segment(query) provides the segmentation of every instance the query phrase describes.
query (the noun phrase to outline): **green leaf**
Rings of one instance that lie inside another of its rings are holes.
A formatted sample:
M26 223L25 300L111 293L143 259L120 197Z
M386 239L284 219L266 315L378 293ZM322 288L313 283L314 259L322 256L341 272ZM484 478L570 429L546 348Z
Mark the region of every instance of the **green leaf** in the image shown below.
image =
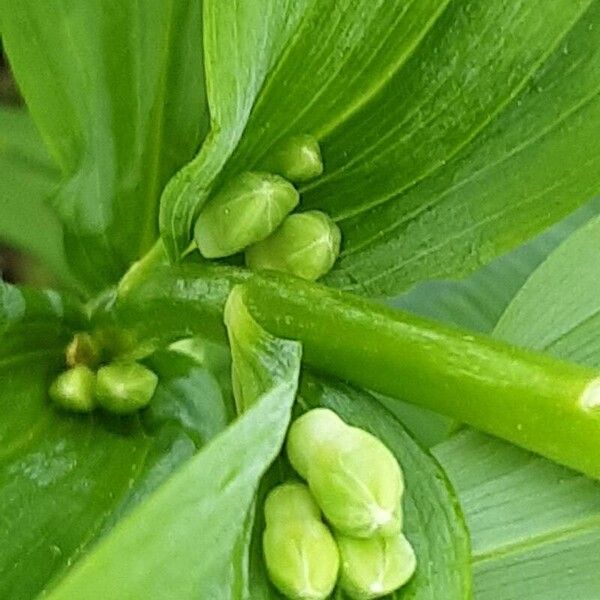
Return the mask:
M85 322L79 306L67 297L53 291L40 291L12 286L0 281L0 369L10 370L10 364L30 358L34 359L38 354L42 360L49 359L52 363L55 359L53 357L63 353L65 347L72 335L73 331L83 327Z
M277 44L266 48L257 67L242 68L243 76L263 85L232 88L210 107L234 116L232 121L217 122L213 135L230 141L226 148L205 144L195 166L180 176L197 197L174 187L163 197L161 231L173 256L187 247L191 223L205 199L238 172L260 166L276 143L288 134L311 133L321 141L326 174L302 188L303 208L319 208L333 215L343 231L344 247L338 264L326 279L330 284L374 295L391 295L419 280L465 274L562 218L599 188L596 148L600 75L598 47L600 8L593 0L563 0L551 7L542 0L519 4L477 0L412 2L390 11L388 2L332 2L296 3L288 30L273 26ZM219 84L236 68L226 49L234 40L252 56L263 39L252 35L252 24L237 20L244 15L209 0L207 11L222 16L210 33L215 43L207 48L209 86ZM262 2L253 3L254 8L267 14L266 22L280 23ZM288 34L285 51L279 53L280 37ZM282 3L277 13L285 14L291 9Z
M3 512L0 534L7 542L0 551L0 598L30 598L35 596L85 552L90 544L110 530L114 523L152 492L183 462L191 457L197 448L221 431L226 423L220 390L211 375L188 357L169 353L153 357L151 364L162 379L151 407L141 418L118 419L101 415L83 416L61 412L49 403L47 390L52 378L64 364L64 349L71 337L84 323L78 312L57 294L23 290L2 284L0 290L0 409L3 416L0 426L0 502Z
M392 294L418 280L466 274L558 220L599 190L596 135L590 124L598 122L600 70L598 61L600 8L597 2L568 2L550 5L544 1L523 3L453 2L428 39L396 79L398 97L382 98L377 106L369 106L331 140L336 149L328 150L328 140L324 140L324 155L340 156L343 147L352 157L351 144L365 146L351 166L341 163L336 172L305 194L305 206L322 205L335 197L347 249L327 282L372 294ZM382 117L373 124L366 109Z
M459 493L473 539L475 586L478 597L499 600L507 600L517 597L551 600L567 597L593 600L600 595L600 560L595 550L600 540L600 485L578 474L494 439L472 432L465 432L434 449ZM600 366L600 349L598 344L600 303L598 279L600 268L598 264L600 219L594 218L564 241L531 276L503 314L494 332L497 336L520 345L547 351L557 356L596 367Z
M302 381L297 405L298 413L320 406L331 408L349 423L367 430L382 440L400 461L405 475L406 485L404 504L406 534L416 550L418 563L416 574L407 586L389 598L424 600L460 600L471 597L470 542L458 503L452 489L436 461L416 444L398 421L367 393L338 382L325 380L306 373ZM268 583L263 565L260 539L264 525L263 514L258 510L252 554L252 577L251 598L280 598ZM263 490L263 497L269 488L292 476L290 468L280 464L272 468Z
M210 370L193 359L180 353L163 350L152 355L147 361L152 370L159 375L160 383L148 409L143 415L143 423L150 429L156 429L166 423L171 423L186 432L197 448L201 447L226 428L230 417L220 386Z
M438 280L422 282L405 294L388 301L390 305L463 328L490 334L505 310L531 274L548 256L559 245L575 231L600 212L600 197L583 206L565 219L534 239L509 253L496 259L467 278L460 280Z
M30 254L40 261L48 265L54 274L64 280L68 279L68 270L62 246L62 229L57 217L50 207L47 201L57 186L59 177L58 170L53 166L31 121L26 112L20 109L0 107L0 241Z
M530 600L560 600L567 598L582 600L594 600L600 596L600 559L597 550L600 539L600 486L581 475L493 438L471 431L466 431L433 449L458 492L472 537L475 598L479 600L512 600L519 598Z
M545 351L558 356L595 367L600 367L600 265L598 258L600 251L600 217L596 217L575 233L553 252L546 261L531 276L504 313L495 330L495 336L510 340L514 343Z
M162 188L173 172L193 156L207 125L203 83L201 8L199 0L183 3L172 0L107 5L100 0L62 0L49 4L27 0L16 3L4 0L1 4L0 22L4 44L17 80L33 117L52 156L61 168L63 181L55 202L66 231L65 246L73 271L90 289L99 289L118 279L132 262L150 247L155 238L158 201Z
M247 558L254 497L261 477L280 451L288 425L296 391L300 365L300 344L291 341L279 343L266 332L262 333L247 320L252 318L243 308L243 301L234 290L233 303L228 312L228 325L238 345L247 345L244 351L234 354L236 369L245 384L253 378L245 361L252 349L262 354L262 371L259 375L260 385L253 381L250 389L261 396L252 399L248 393L250 408L231 426L209 444L131 515L120 522L109 536L78 564L48 597L53 599L142 598L154 599L243 598L247 584ZM264 376L268 373L272 374L270 381Z
M265 78L283 50L285 43L293 32L308 0L281 0L275 4L267 2L236 2L234 6L210 0L203 3L204 55L205 59L207 96L211 120L211 130L198 155L170 181L161 199L160 227L166 250L172 258L178 258L186 249L190 243L195 216L206 200L221 170L238 143L255 100L265 82Z

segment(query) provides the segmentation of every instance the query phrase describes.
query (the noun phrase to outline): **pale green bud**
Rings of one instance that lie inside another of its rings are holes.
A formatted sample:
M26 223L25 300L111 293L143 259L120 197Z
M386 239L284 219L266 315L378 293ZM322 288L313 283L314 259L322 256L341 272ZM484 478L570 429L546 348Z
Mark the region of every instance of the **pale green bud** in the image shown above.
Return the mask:
M224 186L220 192L208 202L198 217L195 228L195 240L202 255L207 258L216 258L236 254L251 245L266 238L281 224L284 219L299 203L299 193L290 182L276 175L259 172L244 172Z
M95 396L95 391L96 377L92 370L88 367L84 365L77 365L57 376L49 390L49 394L54 403L68 411L79 412L83 413L90 412L96 407Z
M65 352L67 365L72 367L81 364L93 367L97 366L101 359L101 350L95 339L88 332L79 332L74 335Z
M290 215L274 233L264 240L249 247L246 251L246 263L250 268L267 269L286 272L308 280L315 280L324 275L332 268L340 252L341 234L338 226L326 215L319 211L309 211Z
M321 512L309 489L305 484L298 482L290 482L278 486L272 489L266 499L264 507L265 519L267 525L280 523L288 520L321 520Z
M286 138L277 144L264 163L265 170L278 174L295 183L307 181L323 174L323 163L319 143L312 135L304 134Z
M402 471L395 457L379 439L364 430L346 425L332 410L320 408L309 411L291 425L287 440L287 453L292 466L307 481L311 491L325 516L332 526L345 535L363 538L378 535L392 535L401 530L402 522L401 499L404 487Z
M119 414L127 414L132 413L148 405L157 387L158 379L155 373L137 362L123 362L111 363L99 369L97 374L96 397L99 404L108 411Z
M359 539L341 536L336 536L341 560L340 586L347 595L354 600L368 600L388 595L407 583L414 573L416 568L416 558L412 546L404 536L400 533L390 537L378 537L367 539Z
M330 531L321 520L319 508L305 485L298 483L289 483L274 488L270 493L265 503L265 514L266 526L263 536L263 550L269 578L279 591L292 600L325 600L332 592L336 584L339 568L339 555L336 543Z

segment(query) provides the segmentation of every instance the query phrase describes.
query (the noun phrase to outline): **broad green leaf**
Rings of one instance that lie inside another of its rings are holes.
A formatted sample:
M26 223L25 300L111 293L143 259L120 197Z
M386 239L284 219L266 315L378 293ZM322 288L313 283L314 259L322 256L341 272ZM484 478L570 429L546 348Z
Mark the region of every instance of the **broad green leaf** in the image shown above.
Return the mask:
M0 285L0 411L3 415L0 427L0 503L3 513L0 535L8 541L0 551L0 598L33 598L84 553L90 544L110 530L114 523L161 484L175 468L193 455L196 449L222 430L226 422L220 391L214 379L188 357L167 354L153 357L152 366L162 379L150 409L141 418L117 419L97 414L90 417L66 414L50 406L47 390L52 378L62 366L64 349L74 331L83 326L82 318L58 294L20 290L12 286Z
M308 207L328 199L334 188L341 199L355 193L359 206L339 207L347 251L328 280L332 283L372 293L389 294L420 279L465 274L560 218L599 188L593 165L596 135L589 126L600 108L597 93L600 74L597 57L589 55L598 49L598 2L554 4L530 2L517 5L511 2L453 2L444 16L448 18L445 30L432 31L429 57L407 66L402 85L409 106L401 101L397 107L401 124L395 128L387 115L368 132L371 122L356 116L355 125L337 136L338 149L352 142L363 145L365 136L372 135L376 150L363 152L350 168L341 165L338 172L305 196ZM385 158L397 157L391 173L382 169ZM393 137L392 156L380 140ZM365 213L368 195L374 190L377 199Z
M600 486L581 475L491 437L471 431L466 431L433 449L458 493L472 538L475 599L481 600L560 600L567 598L582 600L596 600L600 595L600 560L597 550L600 540Z
M191 357L210 372L218 381L220 389L225 401L229 418L232 419L236 412L235 404L233 393L230 350L226 345L212 341L202 336L183 338L172 343L169 348L174 351Z
M20 288L0 282L0 369L9 370L9 365L39 354L42 360L49 359L52 365L58 355L62 353L74 330L80 329L84 324L83 316L78 306L68 298L53 291L38 291L26 288Z
M265 78L284 48L285 42L293 32L303 9L310 0L281 0L277 3L236 0L231 4L210 0L203 3L204 55L206 75L206 89L211 121L211 130L197 156L170 181L161 200L160 229L167 251L172 258L178 258L189 245L194 218L205 201L221 170L238 143L257 95L265 83Z
M404 502L406 535L414 546L418 561L416 574L407 586L400 591L385 598L425 600L463 600L471 597L470 542L456 497L442 470L433 458L419 447L394 417L379 405L375 398L364 392L340 383L304 374L298 398L297 414L318 406L325 406L335 411L348 422L372 433L381 439L397 457L403 467L406 483ZM263 566L260 539L264 525L263 515L258 510L252 557L252 585L250 597L254 599L281 598L267 582ZM266 488L294 476L286 465L276 465L269 475ZM347 598L339 592L335 598Z
M68 271L62 245L62 228L55 214L49 206L48 199L57 186L59 177L58 170L53 166L33 125L26 112L21 109L0 107L0 242L6 243L32 255L37 259L48 265L54 274L64 280L68 278Z
M205 193L195 202L176 204L177 193L164 195L161 230L173 254L185 248L194 214L208 195L239 171L258 167L279 138L296 133L312 133L321 140L326 174L301 189L303 208L321 208L334 216L343 230L344 246L340 262L326 279L330 284L374 295L392 295L420 280L466 274L563 217L598 189L595 146L600 78L598 32L600 5L594 0L563 0L551 6L542 0L525 3L489 2L482 0L399 3L392 11L386 2L328 2L316 0L306 6L281 55L271 51L272 66L249 112L224 129L245 129L233 153L205 146L202 151L224 164L220 174L200 175ZM214 51L211 74L216 83L231 65L227 53ZM227 105L238 105L248 88L227 95ZM237 23L235 11L223 8L225 23ZM233 32L248 45L244 26ZM262 78L267 57L259 66Z
M147 428L156 429L166 423L171 423L183 430L199 449L212 439L226 427L230 419L230 415L218 382L207 367L192 358L173 351L160 351L151 356L147 361L149 367L159 375L160 384L147 411L143 414L143 422Z
M252 383L250 388L258 397L247 395L249 408L238 420L210 443L131 515L120 522L109 536L76 566L48 597L53 599L146 598L151 599L246 598L249 535L251 531L253 502L261 478L280 451L288 425L296 391L300 365L300 345L296 342L280 342L248 321L251 317L243 308L243 300L237 296L237 302L230 306L227 321L239 350L247 343L246 349L233 356L244 386L253 378L245 361L253 347L262 357L262 371L259 375L260 384ZM272 373L271 380L264 376Z
M534 239L509 253L496 259L467 278L458 281L444 280L422 282L405 294L388 301L390 305L463 328L487 333L491 333L505 310L531 274L547 257L551 252L576 230L600 212L600 197L583 206L565 219Z
M600 540L600 484L540 458L491 438L471 432L465 432L436 448L435 452L450 476L459 494L473 539L475 588L481 599L508 600L517 597L550 600L568 597L584 600L595 600L600 594L600 560L595 550ZM600 299L598 281L600 269L598 264L600 220L596 217L566 239L530 277L503 314L494 332L498 336L515 343L547 351L561 357L596 367L600 367L600 353L598 344Z
M600 367L600 218L596 218L575 233L553 252L549 257L531 276L504 313L495 330L497 336L518 344L538 349L591 366Z
M63 180L55 203L66 231L65 246L73 271L90 289L100 289L119 278L133 260L149 248L156 236L158 199L164 185L176 169L192 157L207 126L203 82L201 1L152 0L144 3L107 3L100 0L61 0L51 3L3 0L0 4L0 23L4 45L17 80L32 115L52 156L61 168Z

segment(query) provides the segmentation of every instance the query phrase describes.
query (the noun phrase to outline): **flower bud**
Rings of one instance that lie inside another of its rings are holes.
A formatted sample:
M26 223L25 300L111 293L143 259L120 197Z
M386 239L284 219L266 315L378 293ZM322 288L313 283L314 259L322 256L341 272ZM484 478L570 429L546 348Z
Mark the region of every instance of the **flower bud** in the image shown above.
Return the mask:
M296 482L282 484L272 489L265 501L264 509L266 525L281 523L287 520L321 520L321 512L316 502L305 484Z
M72 367L81 364L93 367L97 366L101 358L101 351L98 344L90 334L86 332L79 332L74 335L65 352L67 365Z
M295 183L304 182L323 174L323 163L318 141L312 135L304 134L286 138L277 144L264 163L266 170L278 174Z
M289 483L273 488L265 503L265 514L266 526L263 536L263 550L269 578L279 591L292 600L324 600L331 594L336 583L339 569L339 555L337 546L330 531L320 519L320 511L306 486L299 483Z
M132 413L148 405L154 393L157 386L158 379L155 373L138 363L134 362L115 362L99 369L97 374L96 397L99 404L108 411L119 414L125 414Z
M49 394L54 403L63 408L69 411L85 413L90 412L95 408L95 391L96 377L92 370L88 367L84 365L76 365L58 376L52 384L49 390Z
M324 275L332 268L339 254L341 241L341 234L337 225L326 215L319 211L308 211L290 215L274 233L264 240L249 247L246 251L246 264L251 268L276 270L286 272L308 280L315 280Z
M362 538L378 535L391 535L401 530L402 522L401 499L404 487L402 472L396 458L380 440L364 430L346 425L332 410L320 408L309 411L292 424L287 438L287 453L292 466L307 481L311 491L329 523L342 534Z
M202 255L207 258L214 258L232 255L269 236L299 203L299 193L290 182L276 175L259 172L244 172L223 187L219 193L207 203L198 217L195 227L195 240Z
M412 546L404 536L400 533L391 537L376 537L368 539L359 539L341 536L336 537L340 554L341 564L340 587L352 600L368 600L388 595L408 582L414 573L416 566L416 559Z

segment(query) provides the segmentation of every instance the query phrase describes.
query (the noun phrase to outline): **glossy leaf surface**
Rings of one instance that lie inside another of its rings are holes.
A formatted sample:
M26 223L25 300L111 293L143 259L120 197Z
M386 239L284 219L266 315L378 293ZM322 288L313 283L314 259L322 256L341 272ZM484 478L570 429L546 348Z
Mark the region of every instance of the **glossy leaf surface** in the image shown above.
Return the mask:
M300 365L300 345L294 341L280 342L259 328L244 309L242 297L237 297L229 307L227 321L238 351L234 356L235 369L245 393L248 408L244 414L185 465L132 515L119 523L108 537L76 567L50 595L54 600L75 598L92 599L107 597L163 599L219 598L224 600L245 597L248 574L248 548L253 516L253 501L261 478L280 451L288 425L296 391ZM260 355L261 366L258 370L246 361L252 349Z
M233 11L218 2L206 2L206 12L211 15L211 43L206 49L210 80L224 82L235 67L254 85L234 86L211 102L212 111L229 115L216 121L212 135L228 144L206 144L198 158L178 177L191 191L196 185L196 198L174 186L163 196L161 230L173 257L182 252L189 242L192 219L206 198L237 172L259 166L272 147L284 136L308 132L320 138L326 173L301 189L304 208L319 208L333 215L342 229L344 244L341 259L325 280L334 285L373 295L391 295L423 279L464 275L566 215L600 187L595 167L600 78L598 47L600 7L594 0L566 1L551 7L541 0L528 3L430 0L395 4L391 11L387 2L323 2L280 4L278 13L288 12L287 29L260 1L251 5L266 15L260 30L271 27L271 45L251 33L252 18L240 28L243 10ZM249 58L262 50L257 66L239 67L239 56L226 51L234 38Z
M225 425L221 395L213 378L190 359L182 356L156 356L152 364L162 378L152 406L142 418L116 419L101 415L81 416L61 412L50 404L46 393L52 378L63 366L64 349L74 331L82 327L83 319L58 294L24 291L0 284L0 402L3 416L0 433L3 444L0 453L0 503L3 507L2 538L9 541L0 552L0 596L17 599L34 597L85 552L91 544L167 478L174 469L194 454L196 448L217 434Z
M435 454L446 470L458 493L472 537L475 598L483 600L512 600L516 598L558 600L566 597L584 600L594 600L600 593L600 563L596 550L600 540L600 485L582 476L496 439L471 431L466 431L433 449Z
M473 539L475 586L477 597L499 600L508 600L518 596L533 600L570 597L591 600L600 595L600 563L595 549L600 541L600 484L545 460L483 435L467 431L434 449L458 490ZM599 333L597 316L600 309L598 278L600 271L598 264L600 221L596 218L579 229L563 242L531 276L503 314L495 330L495 335L525 346L545 350L555 355L595 367L600 367L600 349L597 342Z
M62 183L55 202L66 231L66 249L73 271L92 289L100 289L118 279L133 260L149 248L156 236L157 202L164 185L173 172L193 155L206 128L203 82L201 12L200 1L185 2L154 0L144 3L107 4L98 0L89 1L63 0L50 4L27 1L15 3L8 0L0 4L0 24L4 44L17 80L33 117L49 150L62 172Z

